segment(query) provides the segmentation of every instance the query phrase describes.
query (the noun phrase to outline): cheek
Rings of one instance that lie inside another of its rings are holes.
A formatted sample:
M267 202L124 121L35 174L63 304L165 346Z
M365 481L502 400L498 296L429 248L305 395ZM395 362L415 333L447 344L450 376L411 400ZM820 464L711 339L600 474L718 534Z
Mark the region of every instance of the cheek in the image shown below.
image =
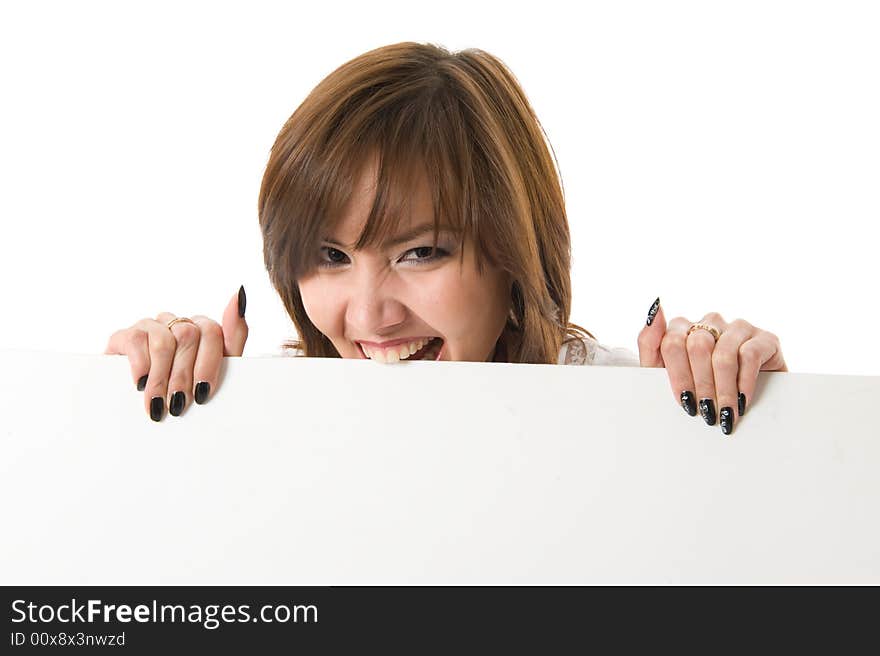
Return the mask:
M451 337L459 333L467 322L467 309L474 306L475 298L474 291L467 281L459 275L457 268L449 267L448 270L440 271L436 275L424 280L424 293L420 294L423 318L436 327Z
M464 339L468 341L480 340L483 332L491 332L495 330L499 313L506 317L507 306L504 297L506 290L503 284L499 284L494 276L479 276L474 269L460 273L457 266L441 273L429 283L423 305L426 309L425 320L451 338ZM487 336L494 339L492 335Z
M304 308L309 319L319 331L329 336L333 336L338 309L333 299L337 298L330 286L318 276L312 276L300 280L299 288Z

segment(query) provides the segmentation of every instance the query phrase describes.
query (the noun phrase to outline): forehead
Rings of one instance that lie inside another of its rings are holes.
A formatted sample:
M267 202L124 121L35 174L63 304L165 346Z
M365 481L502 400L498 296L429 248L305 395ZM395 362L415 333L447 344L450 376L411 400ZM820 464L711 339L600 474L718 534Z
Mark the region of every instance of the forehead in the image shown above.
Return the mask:
M339 212L325 229L324 238L351 245L362 235L374 206L377 212L376 221L381 225L377 232L384 233L385 240L425 224L433 225L435 217L430 188L423 165L412 172L407 182L398 184L391 194L378 188L378 160L374 157L369 159L353 182L350 196ZM386 192L382 197L376 198L380 191Z

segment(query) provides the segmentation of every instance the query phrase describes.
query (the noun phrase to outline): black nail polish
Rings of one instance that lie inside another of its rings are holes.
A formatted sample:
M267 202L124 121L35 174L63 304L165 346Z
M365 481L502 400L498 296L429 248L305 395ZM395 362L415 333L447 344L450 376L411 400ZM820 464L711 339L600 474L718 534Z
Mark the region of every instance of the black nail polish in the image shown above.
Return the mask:
M746 399L744 393L739 393L738 398L738 408L739 416L742 417L744 413L746 403Z
M246 296L245 291L243 285L240 288L238 295L238 311L239 317L244 317L246 309Z
M172 396L169 406L169 411L172 416L179 416L183 410L185 399L185 394L181 391L177 391Z
M161 420L163 414L164 408L164 398L156 396L151 399L150 410L150 415L152 420L157 422Z
M647 317L646 325L650 326L652 323L656 314L659 309L660 303L660 298L658 297L654 302L649 310Z
M210 383L202 381L197 384L195 391L195 402L198 404L204 404L207 400L208 396L210 392Z
M691 416L695 416L697 414L697 410L695 401L694 396L690 391L683 391L681 394L681 404L686 413Z
M137 390L142 392L145 388L148 379L148 375L144 375L138 380L137 385Z
M716 422L716 417L713 399L708 398L700 399L699 405L701 414L703 418L708 425L714 425Z
M733 424L733 408L728 406L727 406L720 409L720 423L722 432L726 435L728 435L732 432Z

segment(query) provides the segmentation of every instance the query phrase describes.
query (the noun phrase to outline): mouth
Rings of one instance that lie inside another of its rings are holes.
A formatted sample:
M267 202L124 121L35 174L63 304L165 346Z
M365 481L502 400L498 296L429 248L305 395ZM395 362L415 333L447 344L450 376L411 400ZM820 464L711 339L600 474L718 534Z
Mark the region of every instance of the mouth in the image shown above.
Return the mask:
M436 337L409 357L408 360L439 360L443 350L444 341L441 337Z
M437 361L441 359L445 342L441 337L433 337L413 353L401 358L399 350L391 349L379 350L371 349L372 358L365 353L364 348L360 342L356 342L361 357L365 359L370 359L386 363L405 361L422 360L432 360Z

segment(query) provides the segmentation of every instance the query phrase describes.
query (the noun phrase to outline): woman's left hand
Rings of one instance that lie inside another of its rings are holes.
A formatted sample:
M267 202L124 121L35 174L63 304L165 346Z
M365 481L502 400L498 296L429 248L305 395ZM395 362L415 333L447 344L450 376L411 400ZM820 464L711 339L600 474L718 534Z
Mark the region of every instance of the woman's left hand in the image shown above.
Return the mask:
M720 422L723 434L731 434L734 423L734 407L742 417L746 406L752 401L759 371L788 371L777 336L740 319L727 323L717 312L709 312L697 323L682 317L676 317L667 323L658 299L651 307L646 325L641 331L638 338L640 365L644 367L663 367L667 369L675 398L689 415L696 416L698 399L700 412L707 424L714 425L716 421L715 408L720 408ZM698 328L688 332L694 323L708 324L721 334L717 340L710 330Z

